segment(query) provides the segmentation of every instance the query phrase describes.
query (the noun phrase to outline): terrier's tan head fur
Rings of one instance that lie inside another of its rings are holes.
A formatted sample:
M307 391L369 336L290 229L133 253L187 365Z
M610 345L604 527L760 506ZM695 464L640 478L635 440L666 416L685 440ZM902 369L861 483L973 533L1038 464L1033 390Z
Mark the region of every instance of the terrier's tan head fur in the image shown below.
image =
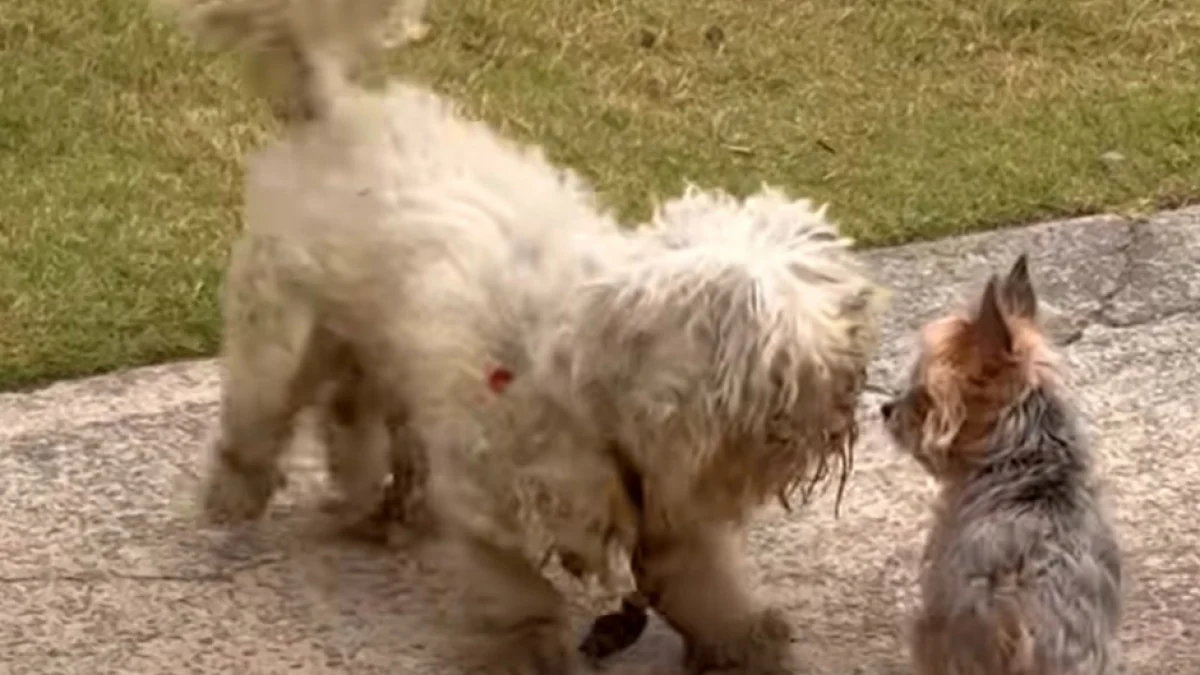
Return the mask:
M987 283L975 310L971 315L955 314L930 322L920 331L920 351L906 389L880 407L888 431L902 449L910 453L934 476L943 480L953 479L977 464L985 451L987 439L1001 413L1029 389L1054 382L1055 376L1052 354L1038 322L1038 299L1030 279L1026 255L1020 256L1003 280L993 275Z

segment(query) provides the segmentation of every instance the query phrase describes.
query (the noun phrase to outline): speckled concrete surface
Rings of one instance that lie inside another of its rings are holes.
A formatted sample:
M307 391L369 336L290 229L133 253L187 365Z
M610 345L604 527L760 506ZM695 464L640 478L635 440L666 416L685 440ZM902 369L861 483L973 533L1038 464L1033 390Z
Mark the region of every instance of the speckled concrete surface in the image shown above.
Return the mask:
M429 674L451 672L435 637L452 581L439 573L436 556L416 544L387 552L329 543L311 528L312 481L303 477L255 530L233 534L198 529L190 519L188 500L215 412L216 376L211 362L197 362L144 369L0 398L0 673L15 675L196 673ZM1142 221L1087 219L869 253L881 277L897 291L885 348L872 377L889 384L906 355L912 327L977 287L989 268L1000 269L1020 250L1028 250L1044 296L1064 312L1056 328L1092 425L1129 562L1128 609L1124 637L1128 674L1193 675L1200 671L1200 454L1200 364L1200 210L1185 210ZM869 400L864 407L869 427L839 519L828 498L799 514L768 513L752 535L764 586L787 607L800 630L797 651L813 675L901 675L907 673L901 642L931 486L917 469L880 442ZM637 647L613 664L612 672L674 674L679 644L657 623Z

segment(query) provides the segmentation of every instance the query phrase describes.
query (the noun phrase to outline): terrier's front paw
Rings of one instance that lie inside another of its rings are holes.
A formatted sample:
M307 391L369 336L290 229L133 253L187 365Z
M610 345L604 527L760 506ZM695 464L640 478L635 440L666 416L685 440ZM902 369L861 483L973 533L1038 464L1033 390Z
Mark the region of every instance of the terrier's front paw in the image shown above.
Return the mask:
M233 524L258 519L263 515L274 492L287 482L280 472L267 470L257 471L240 470L223 464L209 476L205 489L203 503L204 513L208 521L215 524Z

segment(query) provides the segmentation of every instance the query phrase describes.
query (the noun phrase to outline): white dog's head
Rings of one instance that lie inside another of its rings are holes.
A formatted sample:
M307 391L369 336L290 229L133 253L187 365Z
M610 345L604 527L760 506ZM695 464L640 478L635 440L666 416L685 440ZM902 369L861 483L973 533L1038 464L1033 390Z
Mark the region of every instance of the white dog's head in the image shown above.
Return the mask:
M565 406L610 436L645 482L647 516L674 519L696 517L740 518L775 495L783 499L798 486L807 498L810 488L830 475L846 476L856 433L854 410L875 342L884 293L861 272L848 249L849 242L808 200L794 200L769 187L744 200L690 187L683 196L663 205L639 235L650 251L607 270L585 285L569 316L535 366L538 379L553 386Z

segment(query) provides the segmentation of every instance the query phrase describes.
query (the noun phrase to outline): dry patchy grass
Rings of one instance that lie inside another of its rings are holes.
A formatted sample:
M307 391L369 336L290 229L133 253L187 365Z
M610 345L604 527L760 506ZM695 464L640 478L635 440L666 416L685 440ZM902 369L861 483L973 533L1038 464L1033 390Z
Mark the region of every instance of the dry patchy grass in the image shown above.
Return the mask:
M685 179L743 192L769 181L833 204L833 213L865 244L892 243L1076 213L1176 204L1200 197L1200 7L1192 0L892 0L886 3L786 0L434 0L432 41L394 56L394 68L429 82L518 137L545 144L554 158L583 170L624 217L638 218L658 196L677 193ZM266 129L262 108L243 94L232 60L195 49L171 27L149 18L140 0L0 0L0 384L11 385L214 351L217 339L217 289L230 238L237 229L240 160Z

